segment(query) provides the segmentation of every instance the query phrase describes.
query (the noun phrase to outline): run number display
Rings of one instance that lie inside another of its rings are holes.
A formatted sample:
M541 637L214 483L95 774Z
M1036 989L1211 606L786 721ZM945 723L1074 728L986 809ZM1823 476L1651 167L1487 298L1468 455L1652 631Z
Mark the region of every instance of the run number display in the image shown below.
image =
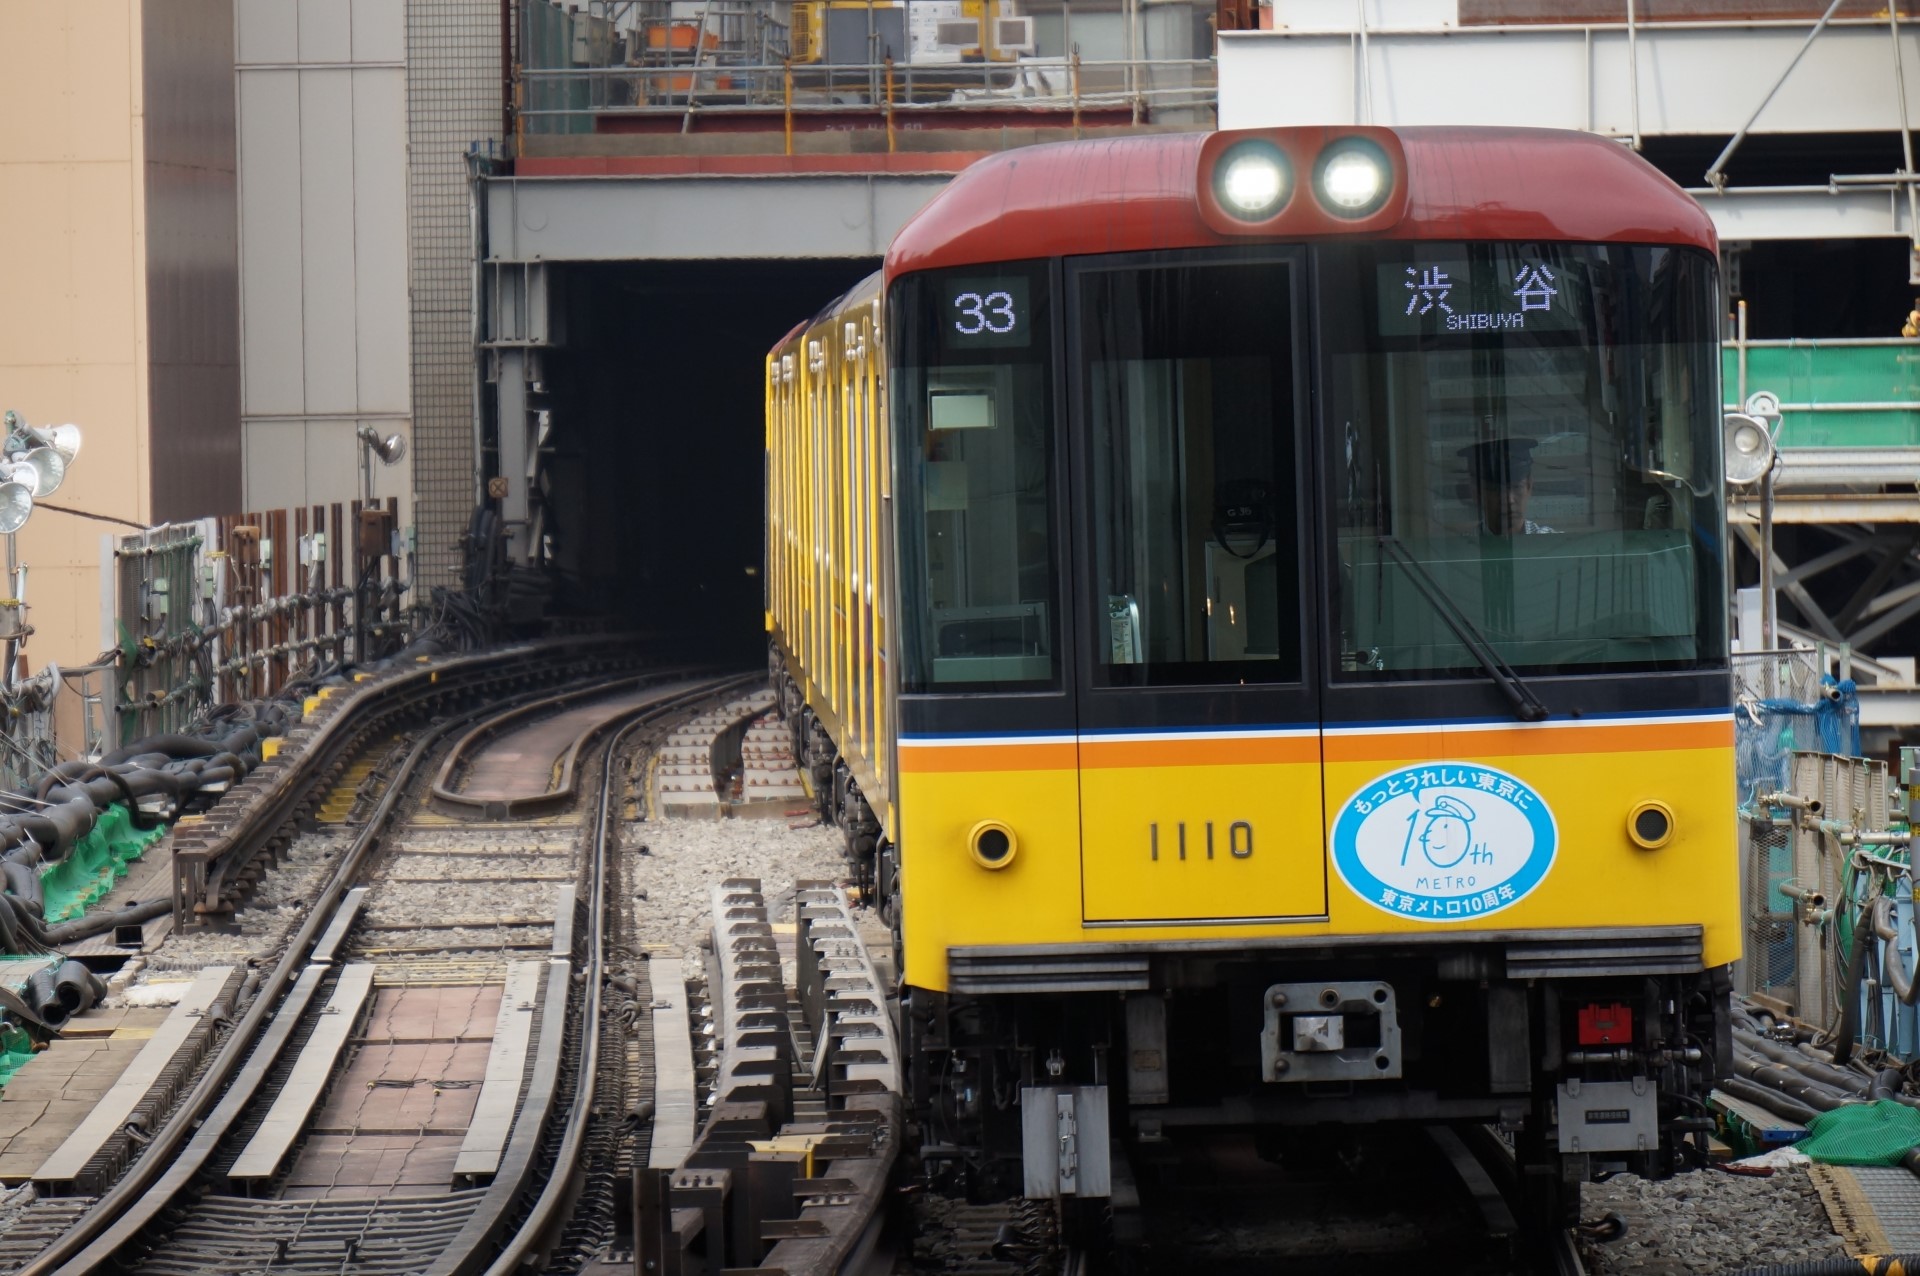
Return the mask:
M1017 275L974 279L954 279L949 282L942 328L948 348L969 348L992 347L1023 348L1029 345L1031 322L1027 280Z

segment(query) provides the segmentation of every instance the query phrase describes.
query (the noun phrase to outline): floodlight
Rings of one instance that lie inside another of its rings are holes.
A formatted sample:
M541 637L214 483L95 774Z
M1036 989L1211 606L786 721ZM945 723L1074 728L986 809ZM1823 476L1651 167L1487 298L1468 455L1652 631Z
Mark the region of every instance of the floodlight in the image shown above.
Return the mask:
M11 534L18 531L27 521L33 506L33 492L31 486L16 480L0 481L0 534Z
M36 498L49 496L62 485L68 460L52 447L35 447L10 456L3 468L7 478L26 483Z
M386 465L395 464L404 457L406 450L406 440L403 435L396 433L382 438L370 426L361 426L358 432L360 438L370 451Z
M61 455L67 463L72 463L81 447L82 433L79 426L72 424L64 424L37 431L47 446Z
M1772 466L1775 453L1773 441L1764 421L1755 416L1744 413L1729 413L1724 416L1723 433L1725 478L1731 484L1745 486L1763 477Z

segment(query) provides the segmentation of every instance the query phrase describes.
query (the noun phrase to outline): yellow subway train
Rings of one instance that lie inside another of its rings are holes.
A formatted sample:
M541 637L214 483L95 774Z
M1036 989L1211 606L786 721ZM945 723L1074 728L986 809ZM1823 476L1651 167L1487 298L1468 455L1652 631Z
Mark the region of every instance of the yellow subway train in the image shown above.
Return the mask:
M1705 1161L1707 1091L1729 1058L1728 968L1739 952L1714 229L1700 206L1630 151L1596 137L1539 130L1345 127L1075 141L1008 152L971 166L899 232L880 271L792 332L767 358L767 620L773 674L800 758L895 933L920 1160L935 1183L976 1196L1101 1202L1113 1184L1112 1148L1196 1126L1480 1121L1509 1132L1543 1218L1570 1217L1582 1182L1613 1168L1658 1178Z

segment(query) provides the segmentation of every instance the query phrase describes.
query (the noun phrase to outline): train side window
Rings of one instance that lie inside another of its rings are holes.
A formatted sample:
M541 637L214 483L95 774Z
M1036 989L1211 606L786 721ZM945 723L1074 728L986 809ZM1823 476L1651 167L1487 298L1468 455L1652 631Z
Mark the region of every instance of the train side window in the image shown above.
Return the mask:
M1097 678L1107 685L1204 685L1246 682L1295 682L1301 678L1299 527L1293 385L1294 347L1289 268L1285 263L1236 261L1215 264L1107 269L1083 274L1079 297L1080 385L1089 444Z
M894 288L895 330L902 334L893 390L900 500L898 519L903 691L1029 690L1058 683L1055 547L1053 543L1051 356L1044 271L1015 265L986 276L977 271L908 276Z

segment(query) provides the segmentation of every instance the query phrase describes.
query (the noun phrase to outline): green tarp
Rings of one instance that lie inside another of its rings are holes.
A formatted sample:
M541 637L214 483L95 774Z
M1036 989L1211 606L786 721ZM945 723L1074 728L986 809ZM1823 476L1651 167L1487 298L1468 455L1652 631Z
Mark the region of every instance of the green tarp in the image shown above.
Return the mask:
M1869 1103L1848 1105L1819 1115L1807 1124L1808 1136L1794 1146L1813 1160L1830 1164L1857 1166L1890 1166L1899 1164L1908 1151L1920 1145L1920 1110L1889 1099Z
M43 870L40 881L45 895L44 916L49 926L80 916L89 905L107 893L144 849L166 832L164 825L144 830L136 829L124 803L114 803L104 811L92 831L79 841L67 857Z

